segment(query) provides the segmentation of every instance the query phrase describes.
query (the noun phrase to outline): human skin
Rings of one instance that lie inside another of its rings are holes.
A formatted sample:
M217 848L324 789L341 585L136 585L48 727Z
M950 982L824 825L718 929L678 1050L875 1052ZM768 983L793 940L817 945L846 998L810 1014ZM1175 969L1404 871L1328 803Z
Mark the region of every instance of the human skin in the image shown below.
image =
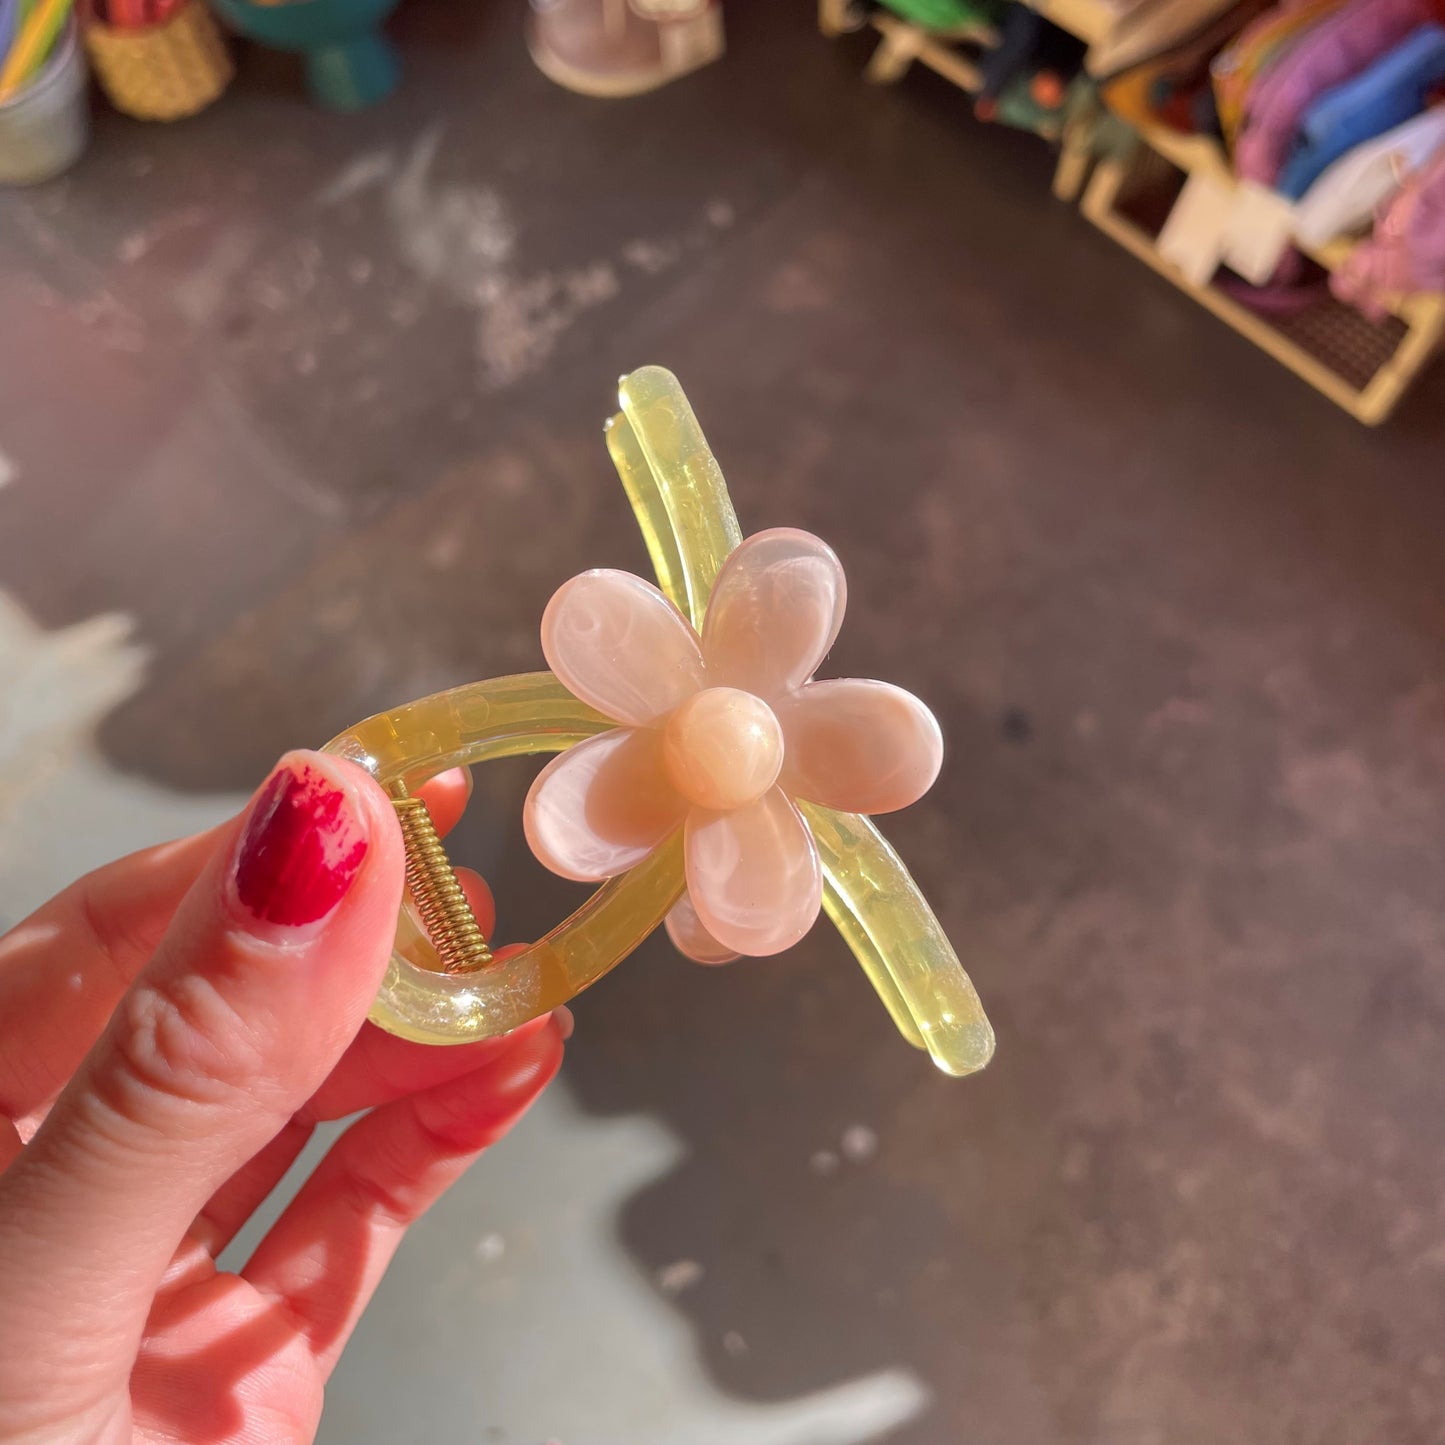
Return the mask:
M9 1442L305 1442L315 1438L326 1380L406 1230L524 1111L556 1073L572 1020L564 1009L502 1037L440 1050L404 1042L364 1022L391 949L404 875L400 834L387 796L359 767L319 753L288 753L239 815L207 833L132 855L80 879L0 940L0 1439ZM215 1260L297 1157L317 1123L367 1111L343 1133L245 1265L235 1273L218 1270ZM454 825L469 798L469 778L460 770L437 778L424 790L441 832ZM462 874L483 930L492 932L495 908L482 880Z

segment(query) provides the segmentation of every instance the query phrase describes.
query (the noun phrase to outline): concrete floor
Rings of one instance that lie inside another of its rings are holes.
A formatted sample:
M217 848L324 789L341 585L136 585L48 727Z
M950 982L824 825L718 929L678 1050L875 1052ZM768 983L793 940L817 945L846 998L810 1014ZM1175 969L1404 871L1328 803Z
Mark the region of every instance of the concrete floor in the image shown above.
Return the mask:
M820 41L805 4L731 3L729 60L647 100L603 105L558 92L528 66L516 6L408 0L397 20L406 88L377 112L341 119L308 108L289 62L249 50L225 102L189 124L149 129L102 113L88 158L66 181L0 200L0 663L10 678L0 732L0 921L103 857L220 815L288 745L320 742L363 715L446 685L538 666L537 619L553 587L586 566L647 564L599 438L617 373L656 360L681 375L728 475L745 527L805 525L839 547L855 601L832 668L903 682L940 711L952 752L936 792L888 826L964 954L1000 1035L987 1073L951 1083L902 1045L827 925L785 959L704 972L655 943L583 999L563 1085L410 1241L331 1388L326 1440L591 1445L1157 1445L1435 1445L1445 1433L1445 373L1434 371L1381 433L1363 431L1048 198L1049 157L1034 139L975 125L962 98L924 74L889 92L859 83L863 44ZM455 853L493 878L508 936L533 936L576 896L530 862L517 821L529 766L488 769Z

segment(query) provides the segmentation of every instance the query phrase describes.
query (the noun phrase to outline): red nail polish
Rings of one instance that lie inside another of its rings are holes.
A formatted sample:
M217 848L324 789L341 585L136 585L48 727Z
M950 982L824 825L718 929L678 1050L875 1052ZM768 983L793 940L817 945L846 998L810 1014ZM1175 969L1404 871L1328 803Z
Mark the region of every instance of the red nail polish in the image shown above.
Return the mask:
M368 844L352 812L346 792L317 771L304 765L297 770L289 766L278 769L259 796L239 846L234 884L241 903L259 919L284 926L299 926L321 919L335 907L351 886L367 850Z

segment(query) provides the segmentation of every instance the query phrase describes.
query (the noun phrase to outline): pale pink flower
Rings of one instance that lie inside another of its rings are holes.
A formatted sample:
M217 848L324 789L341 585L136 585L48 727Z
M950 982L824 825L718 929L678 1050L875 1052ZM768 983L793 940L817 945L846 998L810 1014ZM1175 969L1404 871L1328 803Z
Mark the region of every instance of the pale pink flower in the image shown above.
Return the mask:
M808 532L776 528L742 542L723 564L709 600L701 637L658 588L631 574L606 569L584 573L559 588L542 617L542 646L548 665L571 692L620 726L559 753L534 782L524 808L525 833L535 854L552 872L581 881L599 881L625 873L683 827L687 892L666 921L675 945L701 963L774 954L796 943L817 920L823 879L817 848L795 798L854 813L882 813L912 804L932 786L942 761L942 735L930 710L908 692L877 680L811 680L839 633L847 597L843 569L831 549Z

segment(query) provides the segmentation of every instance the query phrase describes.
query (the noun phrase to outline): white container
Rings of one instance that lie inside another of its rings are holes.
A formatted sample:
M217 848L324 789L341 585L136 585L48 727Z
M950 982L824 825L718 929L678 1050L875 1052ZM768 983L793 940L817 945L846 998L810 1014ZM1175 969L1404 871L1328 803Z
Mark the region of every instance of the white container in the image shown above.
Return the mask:
M16 185L37 183L53 178L69 168L81 156L89 139L89 104L86 62L79 42L76 19L72 13L43 67L27 85L0 105L0 183Z

